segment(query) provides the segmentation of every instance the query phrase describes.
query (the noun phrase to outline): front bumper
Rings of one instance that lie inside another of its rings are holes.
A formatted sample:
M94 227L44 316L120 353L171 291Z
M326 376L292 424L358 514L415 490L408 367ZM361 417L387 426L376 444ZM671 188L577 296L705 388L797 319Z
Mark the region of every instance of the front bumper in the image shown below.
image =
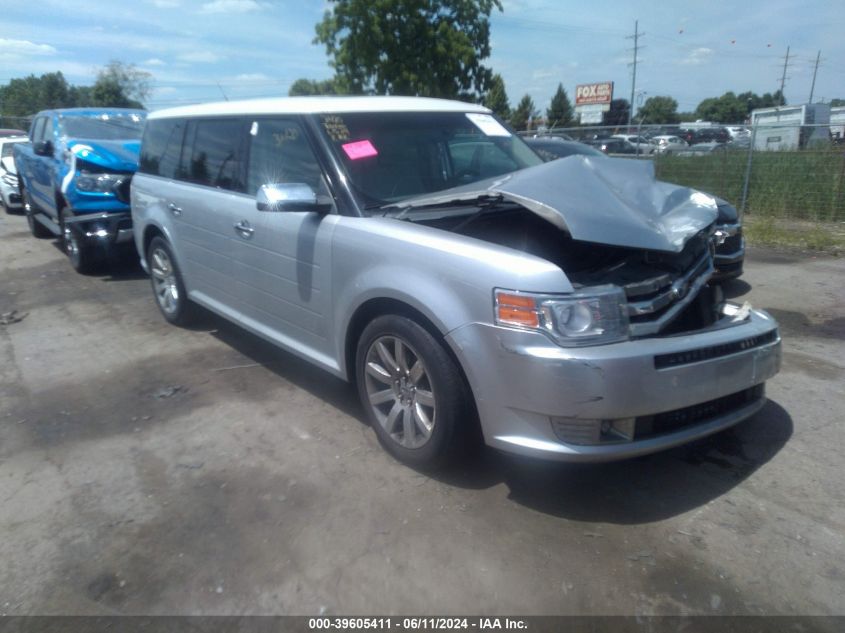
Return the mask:
M76 214L65 219L65 225L76 233L78 237L88 242L93 242L107 245L133 242L133 232L131 215L129 211L124 212L109 212Z
M669 448L720 431L756 413L764 404L762 384L780 370L781 348L776 322L765 312L753 310L743 322L728 325L726 318L706 330L694 334L643 339L596 347L564 348L556 345L542 334L477 323L467 325L453 331L446 337L462 364L474 394L486 443L506 451L561 461L607 461L628 458ZM617 426L629 429L631 435L623 440L615 431ZM612 427L610 435L601 433L602 421Z

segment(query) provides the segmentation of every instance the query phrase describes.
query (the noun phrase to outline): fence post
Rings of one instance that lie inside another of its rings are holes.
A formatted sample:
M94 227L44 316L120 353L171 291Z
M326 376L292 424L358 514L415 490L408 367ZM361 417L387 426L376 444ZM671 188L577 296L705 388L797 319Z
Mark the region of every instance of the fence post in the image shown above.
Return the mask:
M747 161L743 186L742 197L740 207L740 216L744 215L746 209L752 164L752 159L755 145L757 129L756 121L753 122Z

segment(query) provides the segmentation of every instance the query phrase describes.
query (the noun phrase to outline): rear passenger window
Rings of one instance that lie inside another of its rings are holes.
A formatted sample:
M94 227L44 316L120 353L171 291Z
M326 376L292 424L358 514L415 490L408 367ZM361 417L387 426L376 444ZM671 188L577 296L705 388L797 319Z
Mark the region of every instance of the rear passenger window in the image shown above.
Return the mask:
M147 122L144 131L139 167L140 172L172 179L175 178L180 159L185 123L183 119L161 119Z
M243 152L246 135L246 124L242 119L193 120L189 126L188 138L193 139L190 151L183 157L181 169L185 180L199 184L239 192L244 192L244 169Z
M302 183L309 185L319 195L327 195L328 191L323 180L321 169L302 128L297 121L291 120L264 119L251 123L250 138L249 167L247 181L247 193L255 195L261 186L267 184Z

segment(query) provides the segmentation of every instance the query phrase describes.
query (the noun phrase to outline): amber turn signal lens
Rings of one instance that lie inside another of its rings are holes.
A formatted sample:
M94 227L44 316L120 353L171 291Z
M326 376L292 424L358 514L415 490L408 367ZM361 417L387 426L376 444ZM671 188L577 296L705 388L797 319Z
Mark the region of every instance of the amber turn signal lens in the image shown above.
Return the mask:
M533 297L522 295L517 295L501 292L496 292L496 300L497 319L499 323L529 327L539 327L539 318L536 306L536 302Z

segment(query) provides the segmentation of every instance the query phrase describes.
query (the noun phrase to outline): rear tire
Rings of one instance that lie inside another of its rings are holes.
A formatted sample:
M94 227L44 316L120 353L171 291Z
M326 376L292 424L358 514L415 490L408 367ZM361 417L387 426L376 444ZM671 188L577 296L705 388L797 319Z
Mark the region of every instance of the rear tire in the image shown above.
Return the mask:
M166 240L160 237L154 237L147 250L146 259L149 269L152 288L156 302L164 318L171 324L184 327L196 322L198 315L198 306L188 299L181 273L169 244Z
M47 227L42 224L34 217L35 213L35 209L28 191L26 188L22 188L22 198L24 210L31 233L35 238L44 239L52 236L52 234Z
M356 357L356 375L359 397L377 437L386 450L398 460L414 468L429 470L446 466L464 451L473 415L469 391L459 369L440 341L415 321L401 315L386 315L374 319L363 331L358 341Z

